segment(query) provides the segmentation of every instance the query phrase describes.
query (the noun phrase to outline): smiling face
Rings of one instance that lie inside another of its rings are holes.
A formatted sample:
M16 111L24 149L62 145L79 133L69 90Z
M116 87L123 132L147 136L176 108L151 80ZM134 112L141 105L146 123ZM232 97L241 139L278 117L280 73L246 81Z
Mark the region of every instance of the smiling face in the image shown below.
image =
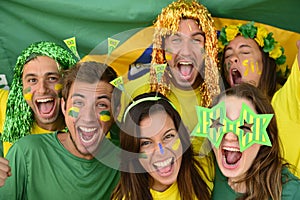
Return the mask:
M112 111L112 101L111 103L113 89L112 85L104 81L99 82L94 84L77 81L71 86L67 102L62 99L62 107L66 123L69 129L71 142L64 146L74 155L74 146L76 150L75 155L87 159L92 159L96 153L102 140L108 132L113 122Z
M151 117L147 117L141 120L140 125L141 134L140 145L140 151L141 155L139 160L141 164L144 168L149 174L152 178L153 182L152 189L159 191L163 191L170 187L174 182L176 182L179 171L181 165L182 155L182 147L179 136L172 119L169 115L162 111L154 113Z
M186 19L180 21L178 33L167 37L165 41L166 58L172 74L173 76L173 83L182 88L187 88L193 86L193 84L196 84L196 80L199 74L200 70L203 70L204 66L204 51L205 39L203 31L199 29L199 25L197 24L195 20L190 19Z
M240 146L238 138L234 133L230 132L225 134L219 147L219 148L212 147L215 154L216 159L220 169L224 175L232 180L237 180L243 177L247 171L251 166L261 146L260 144L254 144L242 152L240 152ZM256 111L252 103L248 100L240 98L233 96L228 96L225 98L223 98L219 101L225 101L226 110L226 114L227 118L231 120L235 120L239 118L241 109L242 107L242 103L244 103L256 113ZM246 127L244 127L245 133L250 130Z
M262 62L262 55L258 45L253 39L245 38L242 36L238 36L231 41L225 49L224 56L224 60L225 74L227 81L231 87L237 84L244 83L248 83L253 85L257 87L259 83L262 72L263 65Z
M62 86L61 83L61 79L60 75L58 71L58 63L54 60L46 56L39 56L26 63L24 66L22 78L23 88L23 94L26 101L33 111L37 124L41 127L45 129L52 130L50 127L51 125L56 123L58 119L60 112L60 95Z

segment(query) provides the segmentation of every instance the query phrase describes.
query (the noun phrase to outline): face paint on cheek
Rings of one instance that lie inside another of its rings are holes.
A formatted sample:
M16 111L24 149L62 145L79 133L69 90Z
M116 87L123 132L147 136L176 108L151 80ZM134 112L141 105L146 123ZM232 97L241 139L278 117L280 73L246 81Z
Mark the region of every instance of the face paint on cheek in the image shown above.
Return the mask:
M29 87L23 90L24 95L24 99L28 101L32 100L32 98L31 87Z
M79 113L80 109L76 107L71 107L68 112L68 115L74 118L77 118Z
M164 150L161 143L158 144L160 151L161 152L159 153L164 154Z
M247 59L243 61L242 64L246 69L244 73L244 76L247 76L249 72L249 63L248 65L249 61L248 59Z
M139 159L148 159L148 157L146 153L145 152L141 152L140 154L139 152Z
M58 93L59 98L63 97L62 96L61 91L63 86L61 85L63 84L57 83L56 85L55 83L54 89L59 92Z
M172 60L172 54L171 54L169 49L166 49L165 56L166 60L168 61Z
M205 54L205 49L204 48L200 48L200 52L201 54Z
M231 67L231 63L229 61L225 66L227 71L229 72Z
M177 138L177 139L172 146L172 149L176 151L176 149L177 151L180 145L180 138Z
M257 74L260 75L262 74L262 72L259 68L258 63L257 61L255 64L257 70Z
M111 117L110 112L108 111L101 111L100 114L100 118L99 116L100 121L101 121L105 122L110 121Z

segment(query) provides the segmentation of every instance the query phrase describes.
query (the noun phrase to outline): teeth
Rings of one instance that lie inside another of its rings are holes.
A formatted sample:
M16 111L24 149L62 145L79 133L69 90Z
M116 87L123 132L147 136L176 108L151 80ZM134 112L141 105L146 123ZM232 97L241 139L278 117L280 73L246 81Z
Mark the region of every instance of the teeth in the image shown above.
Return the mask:
M153 164L155 166L160 168L170 165L171 161L172 163L172 158L170 158L166 160L161 162L157 162Z
M82 131L87 132L92 132L96 130L96 128L89 128L83 127L79 127Z
M240 150L238 148L226 147L221 148L224 150L231 151L239 152Z
M53 101L53 99L51 98L47 98L45 99L38 99L37 102L40 103L44 103L49 101Z
M184 65L191 65L193 63L191 62L179 62L179 64Z

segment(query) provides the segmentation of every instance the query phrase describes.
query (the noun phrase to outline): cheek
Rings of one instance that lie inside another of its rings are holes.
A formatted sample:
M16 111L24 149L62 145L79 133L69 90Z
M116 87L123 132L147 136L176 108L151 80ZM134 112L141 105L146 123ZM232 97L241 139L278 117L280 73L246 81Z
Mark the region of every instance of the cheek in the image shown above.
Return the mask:
M111 120L111 115L110 111L101 111L99 114L99 120L102 122L107 122Z
M32 88L30 87L28 87L24 89L23 92L24 99L27 101L31 101L32 99Z
M76 107L71 107L68 111L67 113L68 115L69 116L76 119L76 117L77 119L80 111L80 109Z

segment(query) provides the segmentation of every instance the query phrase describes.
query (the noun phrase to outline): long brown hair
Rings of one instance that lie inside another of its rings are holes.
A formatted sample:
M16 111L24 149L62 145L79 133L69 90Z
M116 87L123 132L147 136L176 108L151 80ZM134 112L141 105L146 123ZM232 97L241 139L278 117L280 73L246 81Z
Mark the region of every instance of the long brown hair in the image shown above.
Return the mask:
M203 179L204 178L208 179L202 167L195 157L190 141L190 136L182 122L179 114L171 104L167 98L158 93L153 92L140 95L135 98L132 102L148 97L152 97L159 96L161 99L154 101L146 100L137 104L131 108L123 121L124 121L124 125L120 134L120 143L123 151L121 155L121 176L120 181L113 194L112 195L112 199L122 200L123 199L153 199L150 192L151 176L144 170L139 162L138 157L140 146L139 135L140 137L140 130L139 125L142 119L148 116L150 111L153 112L165 111L173 120L176 130L178 131L183 150L182 160L177 180L178 188L180 193L181 199L190 200L197 198L200 199L210 199L210 195L211 191ZM128 156L127 152L135 153Z
M276 119L275 114L267 127L267 132L273 146L261 146L257 155L253 162L252 166L248 170L244 179L238 181L237 183L244 182L246 183L246 193L238 199L270 199L277 200L281 199L282 187L282 176L281 174L282 168L289 164L282 164L285 162L282 156L281 147L281 143L278 134ZM270 103L268 98L261 92L261 90L247 83L244 83L228 89L222 93L214 100L213 105L215 105L219 102L222 97L227 96L234 96L246 99L250 101L254 106L258 114L274 114L274 111Z

